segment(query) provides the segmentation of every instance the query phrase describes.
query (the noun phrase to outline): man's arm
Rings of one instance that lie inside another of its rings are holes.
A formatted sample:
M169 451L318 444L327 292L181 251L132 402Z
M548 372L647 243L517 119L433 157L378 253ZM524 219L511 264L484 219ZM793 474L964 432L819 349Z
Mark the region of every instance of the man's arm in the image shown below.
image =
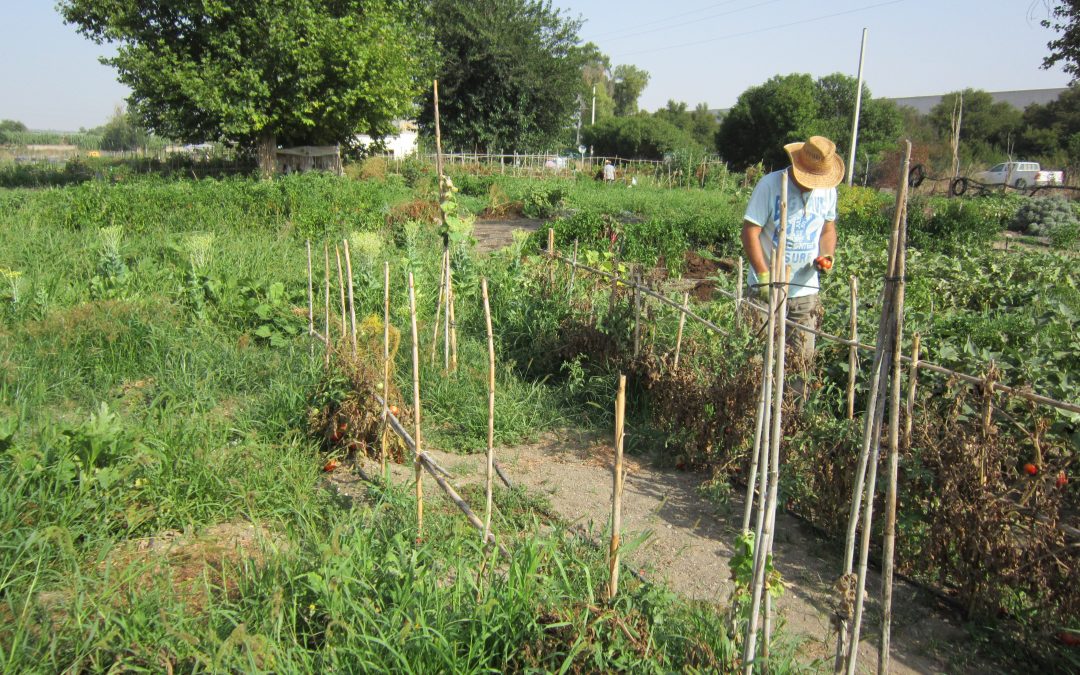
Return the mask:
M761 226L755 224L747 220L744 220L741 238L744 250L750 264L758 274L763 274L768 272L769 268L760 243ZM833 233L833 244L835 244L835 230Z
M835 221L826 221L823 226L819 241L819 256L825 256L834 257L837 240L837 234ZM744 226L744 234L745 232L745 224ZM744 235L744 243L745 241L745 233Z

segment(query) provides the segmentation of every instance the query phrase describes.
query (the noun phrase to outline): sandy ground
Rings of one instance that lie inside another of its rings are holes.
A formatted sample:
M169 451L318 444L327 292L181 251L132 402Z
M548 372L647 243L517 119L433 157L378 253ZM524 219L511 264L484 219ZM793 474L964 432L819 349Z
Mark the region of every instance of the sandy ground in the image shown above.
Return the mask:
M649 463L628 456L623 508L624 542L647 533L647 540L627 557L627 562L651 580L661 580L684 597L726 604L732 589L728 564L742 519L743 500L735 494L729 504L719 505L697 493L702 475L652 467ZM592 532L598 538L604 537L610 511L612 450L610 438L569 431L547 435L536 443L497 450L497 456L512 481L546 497L557 515ZM798 638L803 662L830 672L835 636L830 625L832 588L842 565L841 554L798 519L778 513L775 549L776 565L788 586L776 605L787 635ZM973 656L973 646L960 624L932 594L899 580L894 587L894 614L892 634L892 673L999 672ZM871 572L859 654L859 672L876 672L878 652L880 578ZM453 484L462 485L483 480L484 457L452 455L431 450L432 456L454 475ZM395 466L396 481L411 480L411 468ZM429 476L425 494L441 494ZM369 472L375 475L378 470L369 463Z

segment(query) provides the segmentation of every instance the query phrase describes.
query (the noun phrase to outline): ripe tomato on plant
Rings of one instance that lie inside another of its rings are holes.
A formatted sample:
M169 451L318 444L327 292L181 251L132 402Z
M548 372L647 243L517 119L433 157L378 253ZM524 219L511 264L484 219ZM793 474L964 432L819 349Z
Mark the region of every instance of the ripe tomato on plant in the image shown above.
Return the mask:
M1068 484L1068 478L1065 471L1060 470L1055 481L1055 486L1058 488L1062 488Z
M1023 468L1025 472L1029 475L1034 476L1038 474L1038 468L1035 464L1031 463L1026 463Z
M339 460L335 458L332 458L325 463L323 467L323 472L331 472L335 470L340 464Z

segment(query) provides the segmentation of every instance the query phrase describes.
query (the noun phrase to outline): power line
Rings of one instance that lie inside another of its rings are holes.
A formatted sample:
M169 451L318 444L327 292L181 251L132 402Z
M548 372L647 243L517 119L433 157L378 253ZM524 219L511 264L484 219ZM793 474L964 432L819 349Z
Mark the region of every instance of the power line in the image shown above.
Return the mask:
M613 58L623 59L628 57L693 46L742 37L811 23L899 3L905 0L889 0L889 1L838 12L784 24L780 24L759 29L719 36L702 40L620 54Z
M698 18L693 20L679 23L664 27L645 30L621 36L612 40L620 40L647 34L685 26L699 24L704 21L721 17L757 8L765 5L774 4L782 0L767 0L755 4Z
M720 6L729 5L740 0L726 0L723 2L716 3L663 18L650 21L640 24L634 26L630 26L599 34L590 38L594 41L600 39L610 38L614 36L621 36L628 31L633 31L650 26L663 23L686 16L713 9ZM612 39L620 39L620 37L615 37Z

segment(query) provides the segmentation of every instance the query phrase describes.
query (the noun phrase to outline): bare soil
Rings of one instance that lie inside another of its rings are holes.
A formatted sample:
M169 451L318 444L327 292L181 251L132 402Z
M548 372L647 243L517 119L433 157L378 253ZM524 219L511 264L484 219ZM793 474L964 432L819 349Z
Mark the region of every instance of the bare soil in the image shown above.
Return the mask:
M726 605L733 589L728 565L741 524L743 499L735 493L722 505L699 494L703 475L655 467L642 458L628 457L623 506L624 543L646 533L645 542L627 556L627 562L651 581L661 581L683 597ZM572 431L546 435L536 443L495 450L511 481L549 499L553 513L601 538L606 536L610 509L613 452L610 437ZM824 541L802 521L785 514L777 514L776 565L787 587L776 604L783 632L799 642L799 652L804 663L830 672L836 635L831 626L833 586L842 565L842 552ZM891 670L895 673L998 672L980 661L958 618L931 593L899 580L894 587ZM868 580L868 595L859 654L860 672L875 672L878 655L880 577L873 570ZM459 486L483 480L484 455L460 456L428 450L439 463L455 475L452 483ZM345 466L328 477L330 486L345 494L360 488ZM394 480L405 482L412 479L411 467L393 466ZM427 494L441 494L427 475L431 487ZM378 471L369 459L368 472L375 476Z

